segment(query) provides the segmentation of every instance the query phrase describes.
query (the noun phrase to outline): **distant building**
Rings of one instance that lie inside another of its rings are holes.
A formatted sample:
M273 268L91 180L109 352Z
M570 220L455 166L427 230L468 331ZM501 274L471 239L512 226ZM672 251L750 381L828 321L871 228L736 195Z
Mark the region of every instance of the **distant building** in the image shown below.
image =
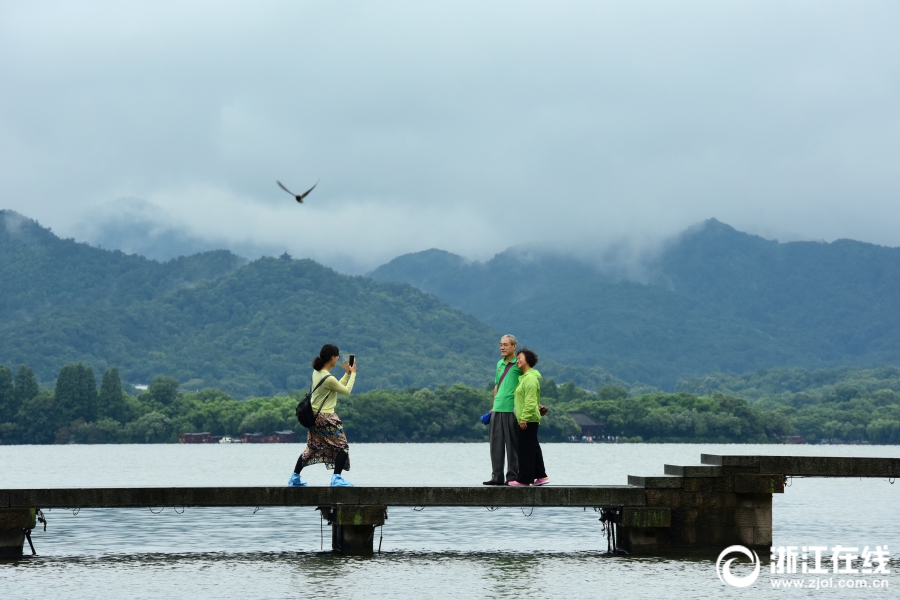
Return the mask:
M807 444L805 437L801 435L796 435L794 436L785 436L778 438L783 444Z
M281 260L288 261L292 260L292 256L286 252L279 257Z
M578 412L571 412L569 414L578 426L581 428L582 436L596 437L602 435L603 430L603 426L584 413Z
M297 433L291 430L279 431L266 435L259 432L242 434L240 438L242 443L291 443L300 441Z
M294 443L299 441L299 435L295 431L289 430L284 431L277 431L273 434L276 443Z
M179 437L179 443L187 443L191 444L202 443L210 443L211 434L208 432L200 432L196 433L182 433Z

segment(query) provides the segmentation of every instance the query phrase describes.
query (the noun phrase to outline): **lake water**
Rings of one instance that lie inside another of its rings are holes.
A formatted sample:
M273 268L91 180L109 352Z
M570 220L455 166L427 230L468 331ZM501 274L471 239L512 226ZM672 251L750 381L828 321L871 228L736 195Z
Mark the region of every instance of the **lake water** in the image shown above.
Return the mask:
M500 509L492 513L480 508L391 508L383 532L382 553L370 558L347 558L330 555L330 529L325 525L322 545L319 513L308 508L188 508L180 515L170 506L157 515L147 509L47 510L48 531L34 530L33 538L39 557L0 564L0 598L193 597L287 598L333 595L370 598L414 597L495 598L697 598L814 597L819 598L900 597L900 560L892 559L889 589L774 590L767 566L753 586L740 590L720 583L712 561L608 556L597 513L576 508ZM284 486L303 444L233 445L0 446L0 488L124 486ZM882 479L794 479L785 493L773 496L774 545L885 546L900 554L900 487ZM546 444L542 447L553 485L626 484L628 475L662 474L663 464L699 464L700 453L900 457L898 446L823 446ZM491 471L486 444L351 444L352 468L345 477L357 485L479 485ZM303 471L311 485L327 485L330 475L320 464Z

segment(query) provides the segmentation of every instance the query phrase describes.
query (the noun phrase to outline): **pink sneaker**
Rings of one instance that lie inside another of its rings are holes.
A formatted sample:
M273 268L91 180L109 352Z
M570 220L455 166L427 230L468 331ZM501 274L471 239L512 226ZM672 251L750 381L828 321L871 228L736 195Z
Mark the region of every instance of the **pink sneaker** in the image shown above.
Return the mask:
M515 480L510 480L507 485L512 486L527 486L530 484L524 484L519 482Z
M539 486L548 484L550 481L549 477L546 477L542 478L537 478L533 484L535 486Z

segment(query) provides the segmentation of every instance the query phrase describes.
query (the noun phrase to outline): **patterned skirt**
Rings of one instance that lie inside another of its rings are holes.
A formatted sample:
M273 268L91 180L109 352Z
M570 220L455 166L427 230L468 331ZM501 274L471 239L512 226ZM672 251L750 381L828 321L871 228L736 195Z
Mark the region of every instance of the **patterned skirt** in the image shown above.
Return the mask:
M336 413L329 414L319 413L315 425L308 430L307 444L301 456L302 466L305 467L311 464L325 463L327 469L333 470L336 457L341 451L348 452L348 456L344 470L350 470L349 449L348 441L344 432L342 422Z

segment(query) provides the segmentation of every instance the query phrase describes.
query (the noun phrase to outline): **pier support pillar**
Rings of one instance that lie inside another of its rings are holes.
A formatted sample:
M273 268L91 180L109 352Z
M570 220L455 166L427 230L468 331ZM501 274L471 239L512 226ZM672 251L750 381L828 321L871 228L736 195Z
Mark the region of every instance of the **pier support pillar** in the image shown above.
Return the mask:
M349 555L371 555L374 551L374 533L375 527L383 525L387 515L387 507L382 505L341 505L320 508L332 527L332 551L338 554Z
M14 509L2 508L0 512L0 559L17 559L23 557L23 545L25 541L25 530L33 529L36 524L36 509Z

